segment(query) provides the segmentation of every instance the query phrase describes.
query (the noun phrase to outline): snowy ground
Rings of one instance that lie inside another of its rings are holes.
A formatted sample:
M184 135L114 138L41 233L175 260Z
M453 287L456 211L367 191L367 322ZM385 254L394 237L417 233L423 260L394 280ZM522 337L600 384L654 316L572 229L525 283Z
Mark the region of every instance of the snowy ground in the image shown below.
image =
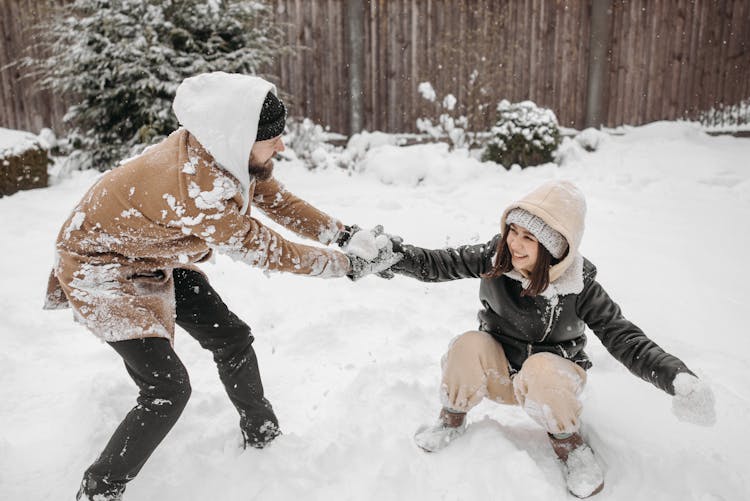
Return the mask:
M589 154L569 143L564 165L508 172L437 145L400 148L385 146L370 151L359 175L331 169L311 173L294 161L277 164L277 176L293 191L346 222L369 226L379 223L413 243L432 248L487 240L496 232L501 211L507 203L549 178L562 177L577 182L588 196L589 213L582 251L599 267L599 279L633 322L711 383L717 396L718 424L705 429L677 421L670 411L670 397L627 373L591 335L589 352L595 364L585 393L584 430L606 468L606 486L600 500L742 501L750 496L750 437L750 370L745 359L750 351L747 323L750 233L750 140L707 136L689 124L657 123L603 141L598 152ZM476 327L478 280L429 285L402 278L328 281L263 273L220 257L205 269L227 303L252 326L267 392L286 432L268 450L240 452L236 413L224 393L209 354L181 330L176 335L176 350L190 371L194 395L177 425L128 489L127 500L407 500L566 499L564 483L543 432L520 409L484 403L472 412L468 434L445 451L429 456L413 445L412 434L421 423L433 421L438 411L439 360L452 336ZM1 352L0 363L0 500L72 500L83 472L135 399L135 388L112 349L72 322L70 311L42 312L41 306L55 235L70 209L93 180L95 173L80 173L51 187L0 199Z

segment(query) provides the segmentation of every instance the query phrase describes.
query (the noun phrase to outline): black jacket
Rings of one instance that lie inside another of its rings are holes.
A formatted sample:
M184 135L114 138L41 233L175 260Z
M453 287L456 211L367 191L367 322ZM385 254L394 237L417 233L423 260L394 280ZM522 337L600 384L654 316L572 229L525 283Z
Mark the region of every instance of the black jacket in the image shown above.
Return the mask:
M481 278L479 297L483 307L478 313L479 329L488 333L502 344L512 370L517 371L529 355L540 352L551 352L570 360L587 370L592 364L584 350L586 339L584 330L587 324L611 354L634 374L673 395L673 380L678 372L692 373L682 361L666 352L623 316L620 309L596 280L596 267L584 258L583 273L583 290L577 294L568 294L551 298L540 295L535 297L521 297L522 286L520 282L507 276L489 279L480 277L492 268L492 261L500 236L487 243L436 250L429 250L407 245L397 245L395 250L404 253L404 259L392 267L392 271L427 282L438 282L467 278Z

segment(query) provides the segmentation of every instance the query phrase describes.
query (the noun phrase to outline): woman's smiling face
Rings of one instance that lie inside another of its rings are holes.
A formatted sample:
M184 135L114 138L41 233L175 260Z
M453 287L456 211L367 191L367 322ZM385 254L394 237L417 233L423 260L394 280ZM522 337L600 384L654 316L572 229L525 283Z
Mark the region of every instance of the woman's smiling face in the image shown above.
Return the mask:
M522 227L515 224L510 224L508 230L507 244L510 252L513 266L518 271L522 270L527 274L533 270L537 260L539 245L538 240L529 231Z

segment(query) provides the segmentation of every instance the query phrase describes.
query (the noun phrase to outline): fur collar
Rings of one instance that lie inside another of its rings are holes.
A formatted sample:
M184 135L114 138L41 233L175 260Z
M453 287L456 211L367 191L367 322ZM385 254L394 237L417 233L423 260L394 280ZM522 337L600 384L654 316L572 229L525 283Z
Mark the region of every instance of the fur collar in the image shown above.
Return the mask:
M583 273L583 257L578 253L569 267L563 272L561 276L551 283L540 295L549 299L555 297L571 294L578 294L582 291L584 286ZM514 269L504 274L504 275L521 283L524 290L529 284L529 280Z

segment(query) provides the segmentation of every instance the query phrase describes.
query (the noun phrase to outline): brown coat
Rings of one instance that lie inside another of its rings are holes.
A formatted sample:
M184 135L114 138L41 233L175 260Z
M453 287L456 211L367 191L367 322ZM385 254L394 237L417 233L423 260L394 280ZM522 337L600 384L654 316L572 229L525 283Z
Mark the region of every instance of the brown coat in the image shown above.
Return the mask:
M102 176L86 194L62 227L57 239L57 258L49 284L46 308L57 308L72 305L76 318L103 340L112 341L148 337L173 338L175 310L172 271L175 267L189 267L208 258L213 248L242 262L265 269L322 277L345 276L349 266L348 257L337 251L290 242L240 210L243 206L242 190L238 181L218 166L208 152L185 129L180 129L159 144ZM300 235L327 245L336 237L340 223L291 194L273 178L267 181L251 183L251 203L280 224Z

